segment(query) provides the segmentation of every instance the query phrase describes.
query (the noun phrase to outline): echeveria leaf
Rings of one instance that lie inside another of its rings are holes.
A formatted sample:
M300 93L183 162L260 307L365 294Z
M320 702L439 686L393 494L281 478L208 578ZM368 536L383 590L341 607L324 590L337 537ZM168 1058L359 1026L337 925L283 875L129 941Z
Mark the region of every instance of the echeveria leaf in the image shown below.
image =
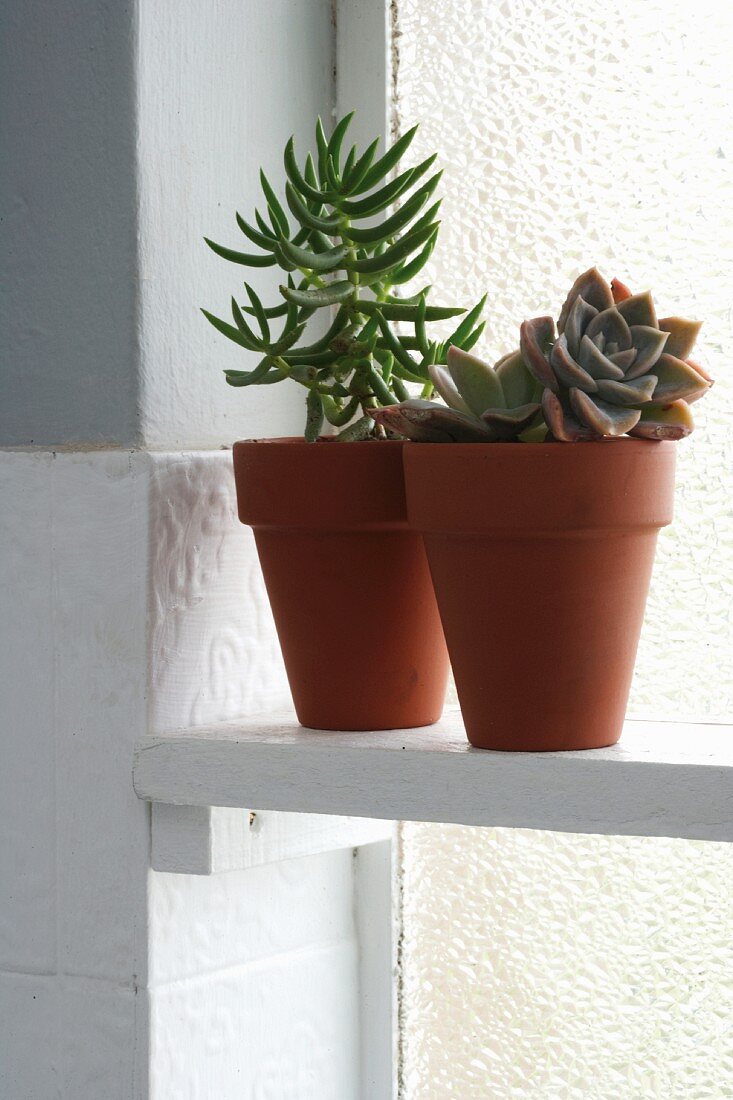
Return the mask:
M478 417L488 408L505 408L505 400L501 382L491 366L454 345L447 350L447 366L456 388L467 406Z
M552 317L544 316L523 322L520 328L520 348L525 364L530 372L539 383L554 393L558 392L559 388L557 380L547 358L555 336L555 327Z
M596 382L592 375L573 359L569 352L565 333L561 333L550 352L550 362L556 376L565 387L577 387L589 393L595 392L598 387Z
M642 325L631 325L630 330L636 354L630 364L625 370L627 380L635 378L645 373L652 368L659 358L668 341L668 334L650 326Z
M491 442L491 435L487 426L473 416L431 402L418 399L412 399L403 403L371 411L370 414L375 421L396 434L418 442Z
M449 407L467 414L472 412L460 394L452 377L447 369L440 365L434 364L429 367L429 374L434 387Z
M670 403L680 399L694 400L700 397L710 386L709 380L701 375L695 368L664 351L653 368L658 380L654 393L655 402Z
M592 430L578 420L564 408L558 396L549 389L545 389L542 395L541 406L544 417L551 435L557 440L564 442L580 442L598 438L598 433Z
M689 357L701 328L701 322L693 321L678 317L669 317L659 320L658 324L660 329L670 334L665 347L665 351L679 359L685 360Z
M507 408L522 406L531 402L537 388L537 382L526 367L521 351L517 351L506 356L495 365L494 370L501 383Z
M599 311L606 310L614 304L613 294L609 285L597 269L593 267L579 276L575 281L561 310L558 322L558 332L562 333L564 331L568 316L578 296L582 296L585 301Z
M481 418L487 426L496 441L510 440L515 438L524 430L530 426L542 408L537 401L513 408L486 409Z
M594 379L609 379L620 380L624 378L624 369L606 356L588 336L584 335L581 340L578 362Z
M669 404L661 405L651 403L643 407L639 422L630 430L629 434L636 437L659 440L677 440L685 437L691 433L694 428L694 423L689 406L685 401L681 400Z
M613 278L611 281L611 288L614 302L618 303L632 296L632 292L622 281L617 278Z
M599 436L618 437L630 431L640 420L640 411L611 404L600 399L595 395L590 395L577 388L569 389L570 404L579 421Z
M616 350L626 350L632 346L632 339L629 326L624 317L615 306L600 312L588 323L584 334L592 339L597 335L603 334L606 348L610 344L618 345Z
M598 310L584 299L581 295L578 295L569 312L563 331L567 341L567 346L570 354L577 362L582 338L588 323L597 315Z
M625 319L628 325L641 325L654 328L658 327L655 307L652 295L648 290L625 298L617 304L617 309Z
M622 406L634 406L650 401L657 382L656 376L650 374L632 381L598 380L598 393L599 397L614 404Z

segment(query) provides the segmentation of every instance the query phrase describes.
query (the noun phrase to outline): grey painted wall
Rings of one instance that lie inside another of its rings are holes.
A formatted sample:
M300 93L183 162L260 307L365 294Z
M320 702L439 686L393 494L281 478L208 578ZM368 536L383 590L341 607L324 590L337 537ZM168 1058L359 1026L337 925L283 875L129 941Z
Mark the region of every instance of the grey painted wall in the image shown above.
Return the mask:
M0 445L135 445L159 447L214 447L248 435L288 435L303 431L303 391L292 382L262 390L232 390L223 382L223 367L248 368L253 358L214 332L199 313L200 305L223 314L246 276L269 301L277 301L277 271L247 271L216 258L203 243L204 234L237 247L244 241L233 219L238 208L248 217L259 198L258 168L262 162L279 185L282 147L294 131L301 151L312 142L315 114L329 116L334 98L331 0L138 0L138 4L107 0L8 0L0 16L2 281L0 292Z
M136 211L134 81L134 6L114 0L13 0L2 5L0 17L0 215L2 219L2 285L0 289L0 444L130 443L138 432L138 357L136 351Z

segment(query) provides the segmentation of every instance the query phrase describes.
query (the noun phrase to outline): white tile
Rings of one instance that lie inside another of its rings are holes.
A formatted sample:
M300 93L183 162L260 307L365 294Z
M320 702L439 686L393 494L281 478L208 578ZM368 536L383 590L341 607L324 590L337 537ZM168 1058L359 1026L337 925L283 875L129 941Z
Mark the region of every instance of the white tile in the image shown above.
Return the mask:
M307 949L309 945L354 939L353 886L353 856L349 849L238 871L225 872L208 877L150 873L150 979L152 986L229 967L260 961L278 955Z
M151 690L149 709L149 730L158 732L233 718L288 704L289 696L281 657L251 530L239 523L237 516L231 452L151 454L150 635Z
M3 619L0 634L0 720L3 747L0 768L0 880L3 889L0 904L0 966L39 972L55 969L55 848L54 743L53 736L54 690L52 607L51 477L55 459L49 454L0 452L0 605Z
M357 1100L358 1024L356 1000L357 964L355 943L348 943L322 949L305 950L276 960L152 990L151 1100L239 1100L248 1096L260 1100Z

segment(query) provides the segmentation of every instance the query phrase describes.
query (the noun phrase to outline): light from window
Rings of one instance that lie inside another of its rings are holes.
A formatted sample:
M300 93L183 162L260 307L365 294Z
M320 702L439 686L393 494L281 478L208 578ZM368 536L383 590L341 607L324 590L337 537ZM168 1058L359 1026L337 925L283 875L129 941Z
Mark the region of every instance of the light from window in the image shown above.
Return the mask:
M426 277L446 302L475 301L488 290L488 327L478 351L491 359L517 346L517 324L525 317L556 310L574 277L593 262L636 289L653 288L661 309L704 319L700 356L718 382L703 404L696 406L697 432L679 446L675 525L662 533L631 699L631 712L644 717L721 720L732 712L730 409L733 403L733 6L713 0L585 0L394 0L395 124L402 131L420 121L415 158L440 150L444 167L441 240ZM404 1100L702 1100L733 1096L733 907L733 847L692 841L590 837L412 824L403 827L402 1072Z

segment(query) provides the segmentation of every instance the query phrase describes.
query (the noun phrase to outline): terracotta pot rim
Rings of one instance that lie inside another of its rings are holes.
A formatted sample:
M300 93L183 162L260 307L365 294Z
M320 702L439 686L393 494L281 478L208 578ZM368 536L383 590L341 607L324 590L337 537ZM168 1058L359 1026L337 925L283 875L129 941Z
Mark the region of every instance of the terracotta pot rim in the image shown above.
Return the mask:
M305 441L302 437L294 436L286 437L268 437L248 438L235 441L233 445L237 447L259 445L280 445L299 446L312 452L315 444ZM407 440L361 440L342 444L351 451L367 448L372 451L377 444L382 448L402 448ZM318 444L338 442L336 437L327 437L322 436L314 443Z
M672 441L603 440L580 443L519 444L493 443L460 444L424 443L404 447L402 455L405 473L408 516L412 527L420 532L491 533L503 538L512 533L548 537L551 533L584 537L613 530L665 526L672 518L675 445Z
M403 465L404 441L356 442L334 447L309 443L300 438L283 437L270 439L241 441L234 444L233 456L240 521L254 527L273 527L321 530L378 529L407 530Z
M676 446L676 441L660 440L636 439L626 436L619 438L606 437L601 439L572 442L521 443L495 442L453 442L449 443L405 441L406 449L412 453L418 450L436 454L448 451L458 450L475 454L496 452L506 456L514 455L542 456L566 454L581 450L598 449L599 447L622 446L626 449L633 448L641 452L650 448L668 451Z

